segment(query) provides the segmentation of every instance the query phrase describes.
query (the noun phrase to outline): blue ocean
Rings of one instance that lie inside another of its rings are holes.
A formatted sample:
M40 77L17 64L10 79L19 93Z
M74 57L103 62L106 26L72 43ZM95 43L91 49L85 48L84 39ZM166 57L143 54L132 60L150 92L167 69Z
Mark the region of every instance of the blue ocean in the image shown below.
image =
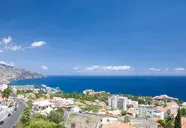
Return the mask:
M81 92L86 89L93 89L97 91L103 91L101 90L115 94L129 94L139 96L154 96L164 94L186 101L186 76L49 76L46 78L33 79L25 80L14 81L10 84L13 85L39 85L44 84L51 87L60 87L60 89L64 92Z

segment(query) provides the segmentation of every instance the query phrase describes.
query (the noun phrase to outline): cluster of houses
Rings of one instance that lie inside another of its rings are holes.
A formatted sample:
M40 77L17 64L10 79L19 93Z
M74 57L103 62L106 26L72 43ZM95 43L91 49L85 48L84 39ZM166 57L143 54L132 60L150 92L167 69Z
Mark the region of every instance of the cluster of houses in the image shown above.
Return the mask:
M149 108L139 105L137 101L131 101L133 100L126 98L128 97L124 97L117 95L113 95L109 97L108 98L108 106L112 109L116 110L125 111L127 115L127 116L130 120L130 123L120 123L122 122L118 119L116 119L120 122L111 123L109 120L109 123L104 123L103 128L117 128L121 127L130 128L140 128L145 127L156 128L157 126L157 125L156 121L150 120L145 119L148 117L149 118L157 117L161 119L163 119L163 113L160 111L154 108Z
M166 95L162 95L153 97L152 100L156 100L156 104L158 101L158 106L157 106L153 104L149 105L144 105L140 104L139 105L137 101L133 101L127 98L128 97L124 97L117 95L113 95L109 97L108 98L108 106L116 111L117 110L127 111L126 112L127 116L130 118L130 122L128 123L124 123L118 122L118 121L119 120L115 118L117 121L113 122L109 118L109 122L107 121L103 122L103 128L118 128L122 127L129 128L145 128L147 127L152 128L156 128L160 125L156 122L159 120L162 120L166 118L167 117L176 117L178 109L181 107L182 108L186 108L186 102L183 103L182 106L180 106L174 101L179 99L171 97L170 97ZM182 126L183 128L186 127L186 118L182 118ZM166 103L163 102L166 101Z
M110 95L108 98L108 104L102 105L103 106L97 113L88 112L85 114L94 114L101 117L99 121L97 126L101 125L104 128L124 128L122 127L129 128L142 128L146 127L153 128L157 128L158 125L157 120L161 120L167 117L175 117L180 106L175 102L176 98L170 97L166 95L156 96L151 99L153 103L146 105L138 104L138 101L134 101L126 97L121 96L117 95ZM47 98L38 98L40 99L33 98L32 101L33 106L32 107L32 113L39 113L44 115L48 114L52 111L58 109L56 108L61 107L72 113L81 113L83 111L79 108L83 106L77 104L77 100L73 98L66 98L56 97L48 98L53 93L57 93L61 92L57 89L47 87L43 85L42 89L36 88L33 86L11 86L12 90L15 95L17 91L26 90L26 91L31 90L32 93L27 93L24 95L18 95L17 98L24 101L28 101L28 97L34 97L34 93L41 93L39 91L45 92L46 95L49 95ZM0 95L0 122L9 116L14 108L15 110L15 100L11 97L5 101ZM103 91L97 92L93 90L89 89L83 91L83 94L90 95L97 95L105 92ZM123 110L125 112L130 121L126 123L120 123L124 122L124 118L120 115ZM89 104L97 105L102 102L98 100ZM186 127L186 120L184 117L182 120L182 125ZM180 107L186 108L186 102ZM91 102L89 101L82 101L85 102ZM166 103L164 102L166 98Z
M35 86L33 85L28 85L20 86L16 85L14 86L10 86L11 89L14 94L16 94L18 90L19 91L30 91L34 93L39 93L40 89L39 88L35 88Z
M174 100L178 100L178 98L171 97L167 95L163 94L165 95L156 96L152 98L155 99L160 100L165 99Z
M25 86L13 85L15 86L10 86L14 94L16 94L17 91L30 91L34 93L37 93L42 92L48 94L52 94L59 93L63 92L58 88L55 88L49 87L45 85L41 85L41 87L36 87L33 85L23 85Z
M98 91L98 92L91 89L87 89L83 91L83 94L90 95L95 96L93 95L98 95L102 93L107 93L104 91Z
M166 107L159 107L161 106L153 107L139 105L137 101L133 101L127 98L128 97L122 97L117 95L113 95L109 97L108 98L108 107L106 108L111 109L112 113L108 114L110 115L105 115L99 122L103 127L101 128L124 128L122 127L129 128L142 128L146 127L153 128L157 128L158 124L156 119L163 119L168 115L167 111L169 110L171 111L170 115L175 117L177 113L175 112L177 111L179 107L177 103L173 101L169 102L168 102ZM71 98L67 99L67 98L54 97L51 99L46 99L42 98L34 100L33 101L33 105L32 112L36 113L45 114L50 113L50 111L54 110L58 107L62 107L74 113L79 113L81 109L78 106L74 105L75 101L75 99ZM120 113L122 110L127 112L128 115L130 119L130 123L121 123L122 117L120 119ZM186 124L186 119L182 119L183 125ZM186 107L186 103L183 103L182 107ZM113 112L117 111L119 112L116 114ZM20 98L25 98L20 96Z
M56 110L56 108L60 107L64 108L73 112L79 112L80 110L80 108L79 107L74 105L74 100L73 98L69 98L69 99L57 97L53 97L52 99L38 98L40 99L32 100L32 112L34 113L38 113L43 114L45 115L50 113L51 111ZM21 99L26 100L26 97L24 98L20 96Z
M157 120L165 119L166 117L170 116L175 117L180 106L175 102L175 98L164 95L162 96L157 96L152 99L155 100L161 105L155 106L154 104L148 105L142 105L137 103L139 102L117 95L112 95L108 97L108 105L101 109L96 113L93 113L98 116L105 115L103 119L102 117L100 122L99 120L99 124L103 126L103 128L116 128L120 127L133 128L142 128L144 127L157 128L158 125ZM78 113L82 112L80 107L76 104L75 103L76 99L70 98L53 97L52 99L48 98L48 99L43 98L32 100L33 105L32 112L34 113L47 114L51 112L52 110L56 110L59 107L61 107L72 113ZM125 111L130 120L130 122L124 123L120 123L123 119L123 117L121 117L121 111ZM96 92L96 93L92 90L86 90L82 93L89 95L96 95L104 92ZM171 101L167 102L165 107L164 103L159 102L163 100L164 99L170 100ZM18 99L19 98L26 101L26 96L24 96L18 95ZM186 103L182 103L182 107L186 108ZM183 125L186 125L186 121L183 118ZM89 112L85 114L92 114L92 112ZM98 104L99 102L98 100L96 104Z

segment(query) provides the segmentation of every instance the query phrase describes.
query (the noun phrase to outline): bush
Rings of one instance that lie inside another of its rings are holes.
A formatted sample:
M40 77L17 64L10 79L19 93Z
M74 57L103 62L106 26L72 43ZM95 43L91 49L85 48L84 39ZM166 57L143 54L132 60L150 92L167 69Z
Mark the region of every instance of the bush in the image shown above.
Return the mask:
M40 119L48 121L46 120L48 120L47 116L43 115L39 113L35 113L33 116L34 119Z
M63 115L64 113L64 112L63 108L57 108L59 109L55 110Z
M32 101L28 101L27 104L30 109L31 109L33 104L32 105Z
M181 110L180 114L181 112L181 116L186 116L186 109L185 108L181 108L180 112Z
M124 123L130 122L130 120L128 116L124 117Z
M82 109L85 111L89 111L98 112L100 108L100 106L96 105L90 105L92 106L88 106Z
M44 120L39 119L41 120L33 120L31 121L29 126L25 127L26 128L65 128L63 125L57 124L53 122L49 122Z
M68 98L73 98L83 100L90 101L94 101L98 99L99 100L105 102L107 102L108 96L110 94L102 93L94 96L90 95L89 95L78 93L74 92L76 93L69 93L59 94L55 94L51 95L51 97L55 97Z
M48 120L56 123L59 123L64 120L63 118L64 112L60 109L59 109L55 111L51 111L48 117Z
M123 116L127 115L127 112L123 110L121 113L121 116Z
M25 124L23 125L28 125L30 120L31 111L29 107L27 107L24 111L24 112L20 119L21 123Z
M20 122L16 125L16 128L24 128L24 124Z

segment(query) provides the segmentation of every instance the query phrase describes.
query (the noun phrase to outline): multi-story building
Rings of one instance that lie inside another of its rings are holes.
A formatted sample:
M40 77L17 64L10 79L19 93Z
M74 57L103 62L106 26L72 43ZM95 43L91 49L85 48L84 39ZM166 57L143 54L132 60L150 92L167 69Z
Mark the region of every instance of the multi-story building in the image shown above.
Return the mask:
M109 97L108 98L108 106L109 106L113 109L120 109L126 111L127 109L128 102L128 98L126 97L122 97L117 95L113 95Z
M153 108L149 108L141 107L140 108L136 108L135 112L136 110L136 115L140 117L146 118L147 117L151 118L156 117L157 118L164 119L164 112L161 111Z

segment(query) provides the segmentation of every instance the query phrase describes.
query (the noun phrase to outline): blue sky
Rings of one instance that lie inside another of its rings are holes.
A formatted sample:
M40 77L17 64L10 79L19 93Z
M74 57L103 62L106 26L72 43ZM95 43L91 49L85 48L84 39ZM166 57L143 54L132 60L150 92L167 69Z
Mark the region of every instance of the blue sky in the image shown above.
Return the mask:
M182 0L178 1L172 0L156 0L152 1L148 0L76 0L57 0L53 1L47 0L0 0L0 17L0 63L13 64L17 67L29 69L40 73L58 75L114 75L186 75L186 1Z

